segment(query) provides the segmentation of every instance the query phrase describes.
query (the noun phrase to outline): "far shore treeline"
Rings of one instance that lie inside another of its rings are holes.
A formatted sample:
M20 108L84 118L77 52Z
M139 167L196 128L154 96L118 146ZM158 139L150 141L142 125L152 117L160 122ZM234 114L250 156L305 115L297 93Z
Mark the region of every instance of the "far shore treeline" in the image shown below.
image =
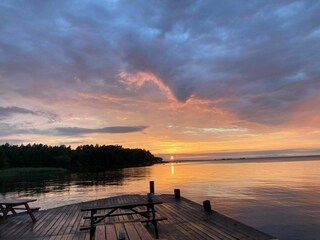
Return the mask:
M41 144L16 145L9 145L8 143L0 146L0 169L11 168L42 168L46 167L63 168L70 170L103 170L117 168L143 166L151 165L162 161L162 158L156 157L146 150L140 149L128 149L118 145L85 145L79 146L75 149L71 149L71 147L63 145L59 146L50 146Z

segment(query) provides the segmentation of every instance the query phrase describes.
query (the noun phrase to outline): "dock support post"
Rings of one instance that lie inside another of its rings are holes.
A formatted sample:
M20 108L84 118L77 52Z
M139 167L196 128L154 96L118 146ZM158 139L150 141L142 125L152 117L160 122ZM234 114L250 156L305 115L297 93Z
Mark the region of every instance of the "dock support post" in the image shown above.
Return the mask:
M151 181L149 182L150 186L150 193L154 194L155 193L154 186L154 181Z
M174 193L175 199L180 199L180 189L174 189Z
M204 201L203 202L204 211L206 212L211 212L212 211L211 206L211 204L209 200L206 200Z

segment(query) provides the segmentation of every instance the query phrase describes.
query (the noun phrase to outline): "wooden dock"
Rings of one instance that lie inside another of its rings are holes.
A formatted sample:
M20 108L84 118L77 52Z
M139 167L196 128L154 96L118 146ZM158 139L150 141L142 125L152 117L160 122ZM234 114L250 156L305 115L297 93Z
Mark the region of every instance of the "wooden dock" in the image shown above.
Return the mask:
M156 200L164 202L156 208L157 214L168 217L168 220L159 222L158 227L160 239L176 240L211 239L241 240L250 239L264 240L277 239L271 236L223 215L215 211L209 213L204 211L203 206L184 198L175 199L174 195L165 194L156 196ZM79 210L83 207L98 206L104 204L118 204L145 200L146 196L138 195L126 195L76 204L68 205L56 208L36 212L35 215L37 222L33 223L28 214L17 214L0 223L0 239L6 240L29 239L62 240L69 240L74 239L85 240L89 239L89 231L80 231L79 227L85 223L83 219L85 214ZM153 238L155 238L152 224L146 227ZM143 236L139 236L139 228L135 229L138 233L134 238L125 238L128 239L144 239ZM120 220L131 220L123 216L119 216ZM107 232L103 230L107 240L109 240Z

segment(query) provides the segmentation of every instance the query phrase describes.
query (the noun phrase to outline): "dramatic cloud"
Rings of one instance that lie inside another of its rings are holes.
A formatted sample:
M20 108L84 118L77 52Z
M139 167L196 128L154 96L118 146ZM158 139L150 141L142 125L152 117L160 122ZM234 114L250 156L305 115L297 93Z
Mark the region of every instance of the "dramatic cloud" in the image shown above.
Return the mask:
M320 7L318 1L249 1L245 3L230 1L139 1L133 3L129 1L60 1L50 2L29 1L23 3L16 1L2 1L0 9L1 16L0 39L1 58L0 62L1 84L10 90L26 94L31 91L40 90L34 94L41 96L44 89L50 87L48 94L51 98L56 89L62 87L72 87L84 90L108 92L120 84L118 76L124 70L131 74L150 73L161 82L162 90L167 86L179 101L185 101L193 95L199 98L216 100L225 99L220 106L238 114L241 119L271 124L285 121L297 103L307 99L320 90L319 77L320 73L318 44L320 36L319 17ZM117 91L120 95L128 92ZM75 85L75 80L81 84Z
M248 134L252 131L267 131L261 128L286 128L293 124L299 129L302 116L315 126L320 112L308 103L319 98L320 86L320 53L319 49L320 35L320 3L312 0L291 1L285 0L263 1L251 0L245 1L219 0L173 1L169 0L105 1L62 1L23 1L1 0L0 8L0 106L17 106L0 108L0 119L13 119L16 114L42 116L54 122L59 115L60 125L48 126L41 125L41 129L55 129L55 134L74 134L109 133L116 129L100 129L99 126L150 126L153 136L162 136L164 126L178 123L187 135L189 127L196 129L247 129L236 134ZM34 109L51 109L42 112ZM203 136L212 132L202 131ZM195 102L207 102L194 106ZM39 127L29 125L33 130ZM91 131L86 126L96 129Z

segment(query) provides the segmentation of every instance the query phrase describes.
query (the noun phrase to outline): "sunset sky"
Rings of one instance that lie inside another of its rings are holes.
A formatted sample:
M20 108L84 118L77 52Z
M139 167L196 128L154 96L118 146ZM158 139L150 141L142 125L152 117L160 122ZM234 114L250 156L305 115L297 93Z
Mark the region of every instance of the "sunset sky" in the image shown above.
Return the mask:
M230 0L218 1L211 0L195 1L110 0L88 1L23 1L1 0L0 5L0 143L20 144L35 143L78 146L84 144L117 144L127 148L143 148L168 160L172 154L176 159L257 156L320 154L320 2L311 0L299 1L282 0L266 1L255 0L237 1Z

